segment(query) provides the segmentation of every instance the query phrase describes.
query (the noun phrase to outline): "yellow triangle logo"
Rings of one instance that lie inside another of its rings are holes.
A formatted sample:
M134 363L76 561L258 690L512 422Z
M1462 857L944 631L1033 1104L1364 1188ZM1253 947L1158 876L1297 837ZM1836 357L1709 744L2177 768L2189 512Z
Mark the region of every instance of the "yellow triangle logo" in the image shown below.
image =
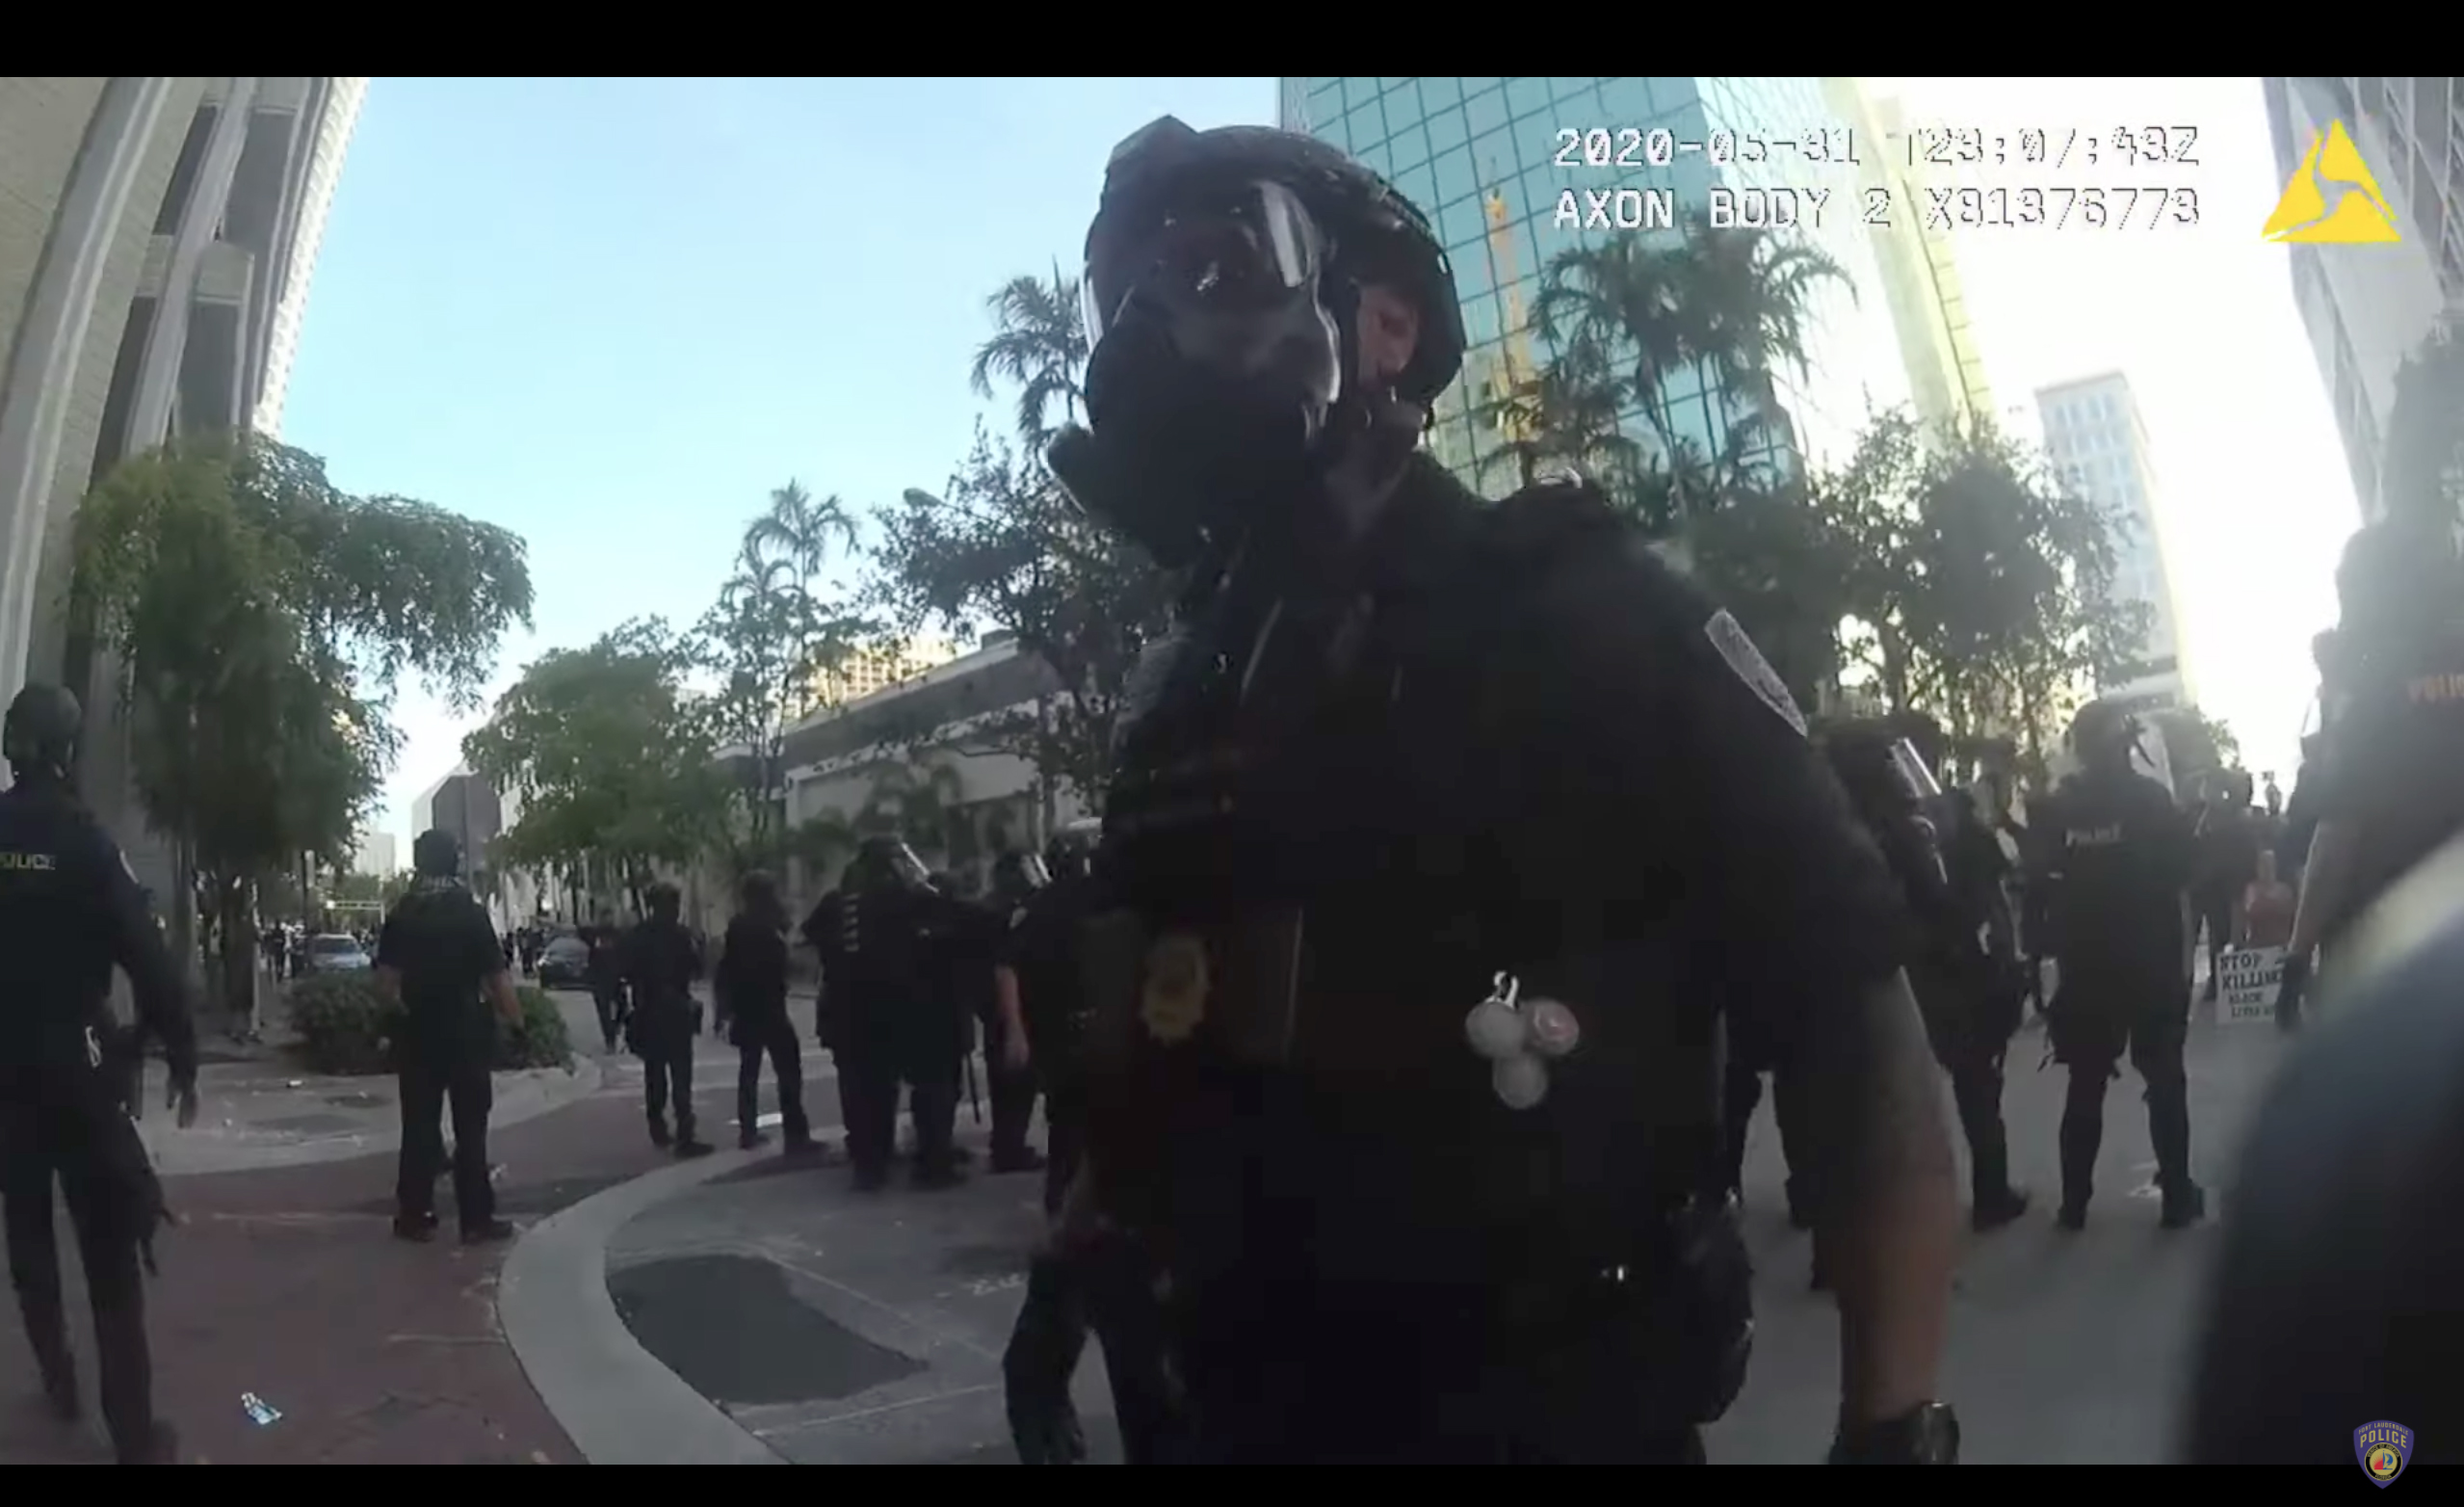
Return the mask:
M2394 216L2372 172L2340 119L2314 141L2291 178L2280 200L2263 227L2263 235L2271 242L2287 244L2338 245L2386 244L2401 241Z

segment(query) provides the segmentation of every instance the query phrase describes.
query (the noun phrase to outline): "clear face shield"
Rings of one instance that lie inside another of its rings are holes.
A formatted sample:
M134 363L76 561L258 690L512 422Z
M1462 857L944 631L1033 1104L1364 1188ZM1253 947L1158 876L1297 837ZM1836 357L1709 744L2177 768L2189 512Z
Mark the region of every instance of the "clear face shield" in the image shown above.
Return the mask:
M1158 322L1176 355L1223 378L1249 379L1267 375L1297 381L1323 409L1342 396L1341 343L1334 320L1319 300L1328 245L1323 231L1293 191L1274 181L1195 183L1148 198L1140 208L1111 210L1116 222L1098 230L1082 283L1082 312L1090 354L1140 314Z
M1908 739L1900 738L1891 743L1888 755L1895 780L1906 793L1922 806L1934 801L1941 795L1941 788L1932 772Z

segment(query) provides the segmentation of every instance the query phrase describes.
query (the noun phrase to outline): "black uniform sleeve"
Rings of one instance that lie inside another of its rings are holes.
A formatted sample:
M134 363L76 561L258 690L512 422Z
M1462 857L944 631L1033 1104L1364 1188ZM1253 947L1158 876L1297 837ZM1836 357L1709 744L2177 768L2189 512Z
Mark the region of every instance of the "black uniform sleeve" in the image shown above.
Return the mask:
M117 963L129 976L140 1029L152 1035L163 1046L173 1081L193 1084L198 1067L194 1018L176 963L159 928L149 901L118 847L98 825L89 825L89 837L101 886Z
M1784 1046L1806 1010L1850 996L1897 972L1911 950L1912 927L1881 855L1855 817L1832 772L1808 740L1804 720L1778 677L1729 615L1636 540L1621 549L1591 550L1557 572L1545 595L1544 630L1517 648L1559 704L1535 712L1555 725L1553 744L1565 788L1586 810L1586 868L1642 900L1655 884L1673 886L1717 956L1717 979L1730 1001L1757 1014L1760 1039Z
M2190 1464L2350 1464L2353 1428L2382 1418L2410 1426L2432 1454L2455 1459L2464 1431L2464 1396L2452 1382L2464 1326L2453 1299L2453 1273L2464 1265L2464 1161L2453 1154L2464 1097L2464 1014L2454 1010L2456 978L2464 977L2464 925L2451 924L2443 936L2369 985L2279 1073L2257 1117L2229 1197L2192 1376L2186 1452Z
M404 965L407 924L403 918L404 905L398 901L388 912L380 928L374 963L376 966L400 970Z

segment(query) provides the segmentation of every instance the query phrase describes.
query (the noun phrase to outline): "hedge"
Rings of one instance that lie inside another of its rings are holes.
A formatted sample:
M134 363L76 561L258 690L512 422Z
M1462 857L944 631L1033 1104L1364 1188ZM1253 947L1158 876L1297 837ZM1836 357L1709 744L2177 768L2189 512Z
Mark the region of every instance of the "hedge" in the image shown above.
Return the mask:
M285 998L289 1022L297 1038L296 1050L309 1071L333 1075L378 1074L393 1071L392 1045L398 1035L404 1007L383 997L370 972L312 975L289 985ZM497 1071L572 1066L572 1054L564 1014L546 991L525 986L515 989L522 1010L518 1023L498 1020L493 1067Z

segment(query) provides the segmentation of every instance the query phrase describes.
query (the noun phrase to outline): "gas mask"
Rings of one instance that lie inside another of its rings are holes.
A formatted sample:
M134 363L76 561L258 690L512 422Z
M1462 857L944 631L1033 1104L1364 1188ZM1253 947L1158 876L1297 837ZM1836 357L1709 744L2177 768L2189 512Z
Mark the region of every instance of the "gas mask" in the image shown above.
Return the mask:
M1344 406L1354 345L1348 333L1354 290L1327 271L1328 237L1297 195L1277 181L1201 175L1107 206L1092 234L1082 292L1090 354L1085 382L1088 429L1061 436L1049 458L1055 473L1088 512L1137 539L1167 563L1185 563L1207 544L1271 519L1264 516L1309 490L1331 425Z

